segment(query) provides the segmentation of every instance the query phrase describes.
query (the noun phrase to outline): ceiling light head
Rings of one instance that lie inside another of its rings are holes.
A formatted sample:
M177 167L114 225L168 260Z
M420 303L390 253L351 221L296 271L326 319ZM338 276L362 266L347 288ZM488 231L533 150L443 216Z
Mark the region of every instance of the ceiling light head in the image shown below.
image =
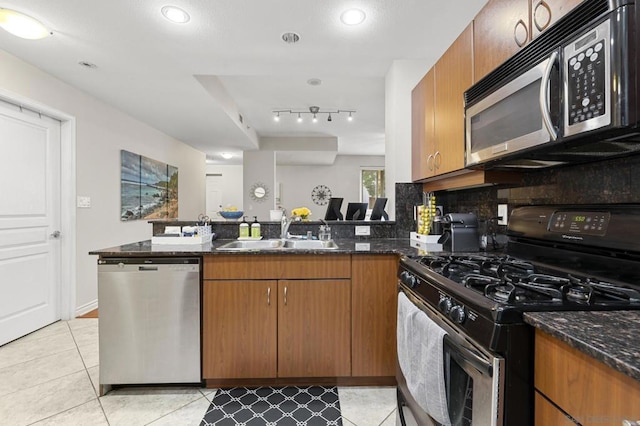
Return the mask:
M184 10L175 6L168 5L161 8L161 12L164 17L168 20L174 23L187 23L190 19L190 15Z
M309 110L313 115L314 113L314 115L318 113L320 109L318 106L311 106L310 108L309 106Z
M311 120L315 123L318 121L317 118L316 114L313 114L313 119Z
M224 152L220 154L222 158L226 159L227 160L232 158L233 156L233 154L226 152Z
M347 119L349 121L353 121L353 119L352 112L349 112L349 115Z
M340 17L341 21L346 25L352 26L361 24L365 20L366 16L363 10L357 9L350 9L343 12Z
M280 112L276 112L276 115L274 117L274 121L279 122L280 120Z
M300 40L300 36L297 34L293 32L288 32L283 34L282 33L281 39L285 42L289 44L293 44L298 42Z
M18 37L31 40L41 39L52 34L41 22L29 16L14 10L1 8L0 11L0 27L12 34Z
M327 121L330 122L332 121L332 118L331 113L329 113Z
M298 113L298 115L297 122L300 123L303 121L300 113Z

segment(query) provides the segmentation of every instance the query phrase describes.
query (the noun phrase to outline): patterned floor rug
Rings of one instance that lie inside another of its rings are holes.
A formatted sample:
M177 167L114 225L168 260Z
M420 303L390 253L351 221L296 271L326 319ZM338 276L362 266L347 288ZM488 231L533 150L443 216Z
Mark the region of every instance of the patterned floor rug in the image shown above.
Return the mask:
M312 386L310 387L285 387L281 388L267 387L252 389L242 387L218 390L211 404L202 421L200 426L342 426L337 387L328 387Z

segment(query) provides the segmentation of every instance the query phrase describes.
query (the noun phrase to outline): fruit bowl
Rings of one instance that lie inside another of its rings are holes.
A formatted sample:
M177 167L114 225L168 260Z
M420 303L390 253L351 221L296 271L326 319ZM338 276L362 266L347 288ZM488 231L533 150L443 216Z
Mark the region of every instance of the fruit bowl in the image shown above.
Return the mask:
M218 214L227 220L236 220L242 217L243 215L243 211L219 211Z

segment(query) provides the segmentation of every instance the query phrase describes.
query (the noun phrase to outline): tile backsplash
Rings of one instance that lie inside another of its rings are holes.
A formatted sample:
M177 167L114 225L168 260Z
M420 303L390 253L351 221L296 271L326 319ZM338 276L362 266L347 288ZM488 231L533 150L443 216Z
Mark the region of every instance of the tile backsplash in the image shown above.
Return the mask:
M598 204L621 203L640 203L640 156L631 156L623 158L591 163L533 171L524 174L522 184L518 186L501 185L456 191L442 191L437 193L438 204L443 203L446 212L472 212L482 219L495 217L497 213L497 204L502 203L508 204L509 210L522 205L551 204Z

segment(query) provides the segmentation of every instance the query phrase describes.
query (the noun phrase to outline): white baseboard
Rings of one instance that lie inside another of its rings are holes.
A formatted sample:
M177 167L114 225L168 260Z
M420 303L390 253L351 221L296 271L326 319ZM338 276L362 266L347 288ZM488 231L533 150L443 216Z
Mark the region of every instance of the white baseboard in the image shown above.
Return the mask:
M81 316L89 312L98 308L98 301L96 298L95 300L85 304L76 308L75 317Z

